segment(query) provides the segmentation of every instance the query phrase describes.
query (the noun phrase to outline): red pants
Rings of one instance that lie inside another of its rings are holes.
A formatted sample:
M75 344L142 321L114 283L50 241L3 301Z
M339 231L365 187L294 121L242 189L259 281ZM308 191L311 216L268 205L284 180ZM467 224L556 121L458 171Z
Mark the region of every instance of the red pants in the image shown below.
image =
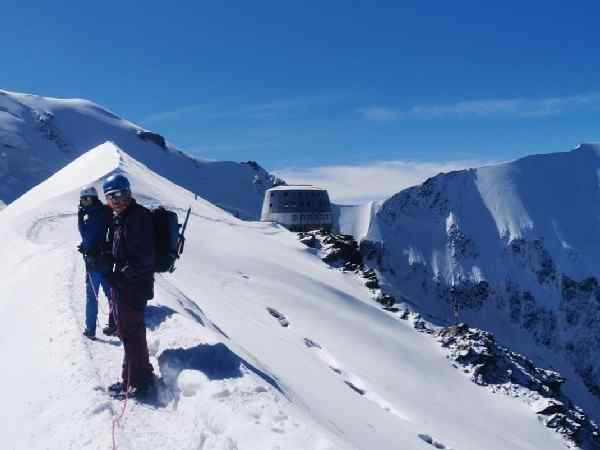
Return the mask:
M117 327L118 334L124 346L124 356L122 374L123 386L138 387L143 386L152 380L153 374L153 368L149 361L149 357L146 336L146 329L144 321L144 310L136 309L132 307L126 294L126 290L117 289L116 296L115 307Z

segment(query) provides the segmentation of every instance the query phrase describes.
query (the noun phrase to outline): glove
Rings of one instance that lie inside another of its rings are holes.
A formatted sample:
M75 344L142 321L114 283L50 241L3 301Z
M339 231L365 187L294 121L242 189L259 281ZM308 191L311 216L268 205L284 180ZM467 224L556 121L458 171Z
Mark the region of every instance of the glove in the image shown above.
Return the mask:
M77 247L78 252L82 254L83 255L85 255L85 252L83 248L83 244L81 242Z

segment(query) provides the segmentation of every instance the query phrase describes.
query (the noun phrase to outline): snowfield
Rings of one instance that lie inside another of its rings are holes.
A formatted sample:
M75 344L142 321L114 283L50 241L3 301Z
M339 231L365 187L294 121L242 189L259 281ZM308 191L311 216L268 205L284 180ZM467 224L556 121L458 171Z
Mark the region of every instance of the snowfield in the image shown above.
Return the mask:
M270 223L244 222L155 173L110 142L92 149L0 212L0 233L5 244L0 248L0 344L3 366L0 376L4 389L0 421L2 449L112 449L112 422L122 411L123 403L109 398L104 388L119 378L122 350L116 337L93 342L83 338L84 266L77 249L76 209L80 187L118 171L130 178L135 197L146 206L166 205L182 215L188 206L192 207L185 252L174 273L157 276L155 294L147 309L148 339L153 365L172 393L165 407L129 401L116 435L118 449L360 449L549 450L566 448L559 436L544 427L524 402L477 387L449 363L438 343L374 304L366 288L355 275L330 268L286 229ZM107 301L101 296L100 326L106 322Z

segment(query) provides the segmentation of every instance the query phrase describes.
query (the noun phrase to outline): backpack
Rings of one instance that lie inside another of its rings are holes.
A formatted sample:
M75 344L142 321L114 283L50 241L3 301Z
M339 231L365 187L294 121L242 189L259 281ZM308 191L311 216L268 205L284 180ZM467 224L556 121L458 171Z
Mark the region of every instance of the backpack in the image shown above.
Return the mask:
M183 235L189 218L190 210L189 209L183 226L179 224L177 214L161 206L151 211L154 227L155 266L154 272L158 273L171 272L175 271L175 263L183 251L185 239Z

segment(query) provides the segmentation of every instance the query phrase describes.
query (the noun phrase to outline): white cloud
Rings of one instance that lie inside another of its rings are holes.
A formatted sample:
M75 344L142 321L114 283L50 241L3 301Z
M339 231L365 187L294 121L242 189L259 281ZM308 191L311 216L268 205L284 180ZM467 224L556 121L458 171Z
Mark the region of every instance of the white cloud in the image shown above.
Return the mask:
M384 200L403 189L421 183L430 177L442 172L446 172L485 165L482 161L419 162L413 161L380 161L364 165L351 165L323 166L300 169L294 168L284 168L273 172L290 184L307 184L319 186L327 189L333 202L341 204L358 204L373 200Z
M144 118L141 122L149 124L178 119L192 115L197 120L202 119L207 120L241 118L255 120L267 120L289 115L303 114L309 109L334 103L348 97L342 93L326 93L320 94L278 99L252 104L245 103L240 100L230 100L218 103L207 103L183 106L179 108L152 114Z
M359 109L358 112L367 119L377 121L389 121L407 118L433 118L473 116L484 117L495 115L509 115L528 118L555 115L583 108L591 108L596 109L600 108L600 92L561 97L527 98L489 99L462 101L454 103L434 105L418 105L406 110L380 106L374 106Z

